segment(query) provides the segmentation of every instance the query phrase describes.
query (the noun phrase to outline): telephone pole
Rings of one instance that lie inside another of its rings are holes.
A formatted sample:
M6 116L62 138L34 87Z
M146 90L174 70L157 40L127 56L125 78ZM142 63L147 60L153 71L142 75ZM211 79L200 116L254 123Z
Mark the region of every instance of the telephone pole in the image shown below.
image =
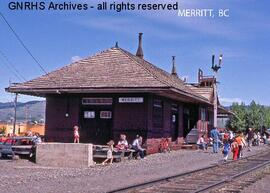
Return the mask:
M18 93L15 93L14 106L14 113L13 128L13 135L15 135L16 131L16 126L17 112L17 103Z

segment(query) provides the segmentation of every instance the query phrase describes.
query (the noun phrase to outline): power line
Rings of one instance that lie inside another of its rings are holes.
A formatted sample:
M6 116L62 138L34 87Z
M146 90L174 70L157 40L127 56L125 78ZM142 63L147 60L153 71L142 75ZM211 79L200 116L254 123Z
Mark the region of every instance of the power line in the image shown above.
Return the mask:
M12 69L3 59L3 62L1 64L5 66L3 67L6 67L19 81L20 81L24 80L13 70Z
M6 61L10 68L12 68L16 73L22 80L27 81L27 80L16 68L5 54L0 50L0 53L2 56Z
M26 46L22 40L9 23L2 13L0 11L0 15L8 26L15 36L16 38L24 48L27 52L38 65L42 71L46 74L47 74L47 72L37 59L36 59L30 51Z

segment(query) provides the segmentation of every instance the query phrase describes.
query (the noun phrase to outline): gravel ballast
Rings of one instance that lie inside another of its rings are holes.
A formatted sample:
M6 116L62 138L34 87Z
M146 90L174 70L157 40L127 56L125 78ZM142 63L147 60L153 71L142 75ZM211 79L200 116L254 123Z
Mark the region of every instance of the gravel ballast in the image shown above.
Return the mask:
M212 154L210 148L209 152L203 152L199 150L193 151L186 150L172 151L171 153L155 154L147 156L144 160L130 160L106 166L96 166L89 168L63 168L43 167L26 160L0 160L0 164L1 168L0 173L0 192L7 192L11 193L24 192L77 192L105 192L117 189L123 187L156 179L167 176L175 175L181 173L197 169L222 162L222 156L221 151L217 154ZM244 156L251 155L267 149L270 147L262 145L262 146L253 147L251 153L244 149Z

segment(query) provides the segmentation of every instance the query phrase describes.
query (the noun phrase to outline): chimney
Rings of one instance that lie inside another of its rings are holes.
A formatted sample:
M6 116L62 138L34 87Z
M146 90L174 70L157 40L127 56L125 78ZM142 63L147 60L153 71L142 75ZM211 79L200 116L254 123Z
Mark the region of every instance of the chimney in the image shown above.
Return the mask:
M139 41L138 50L137 48L136 56L137 56L142 59L143 59L143 55L142 42L142 34L144 33L139 33Z
M175 65L175 56L172 56L172 63L173 67L172 65L172 70L171 75L178 77Z

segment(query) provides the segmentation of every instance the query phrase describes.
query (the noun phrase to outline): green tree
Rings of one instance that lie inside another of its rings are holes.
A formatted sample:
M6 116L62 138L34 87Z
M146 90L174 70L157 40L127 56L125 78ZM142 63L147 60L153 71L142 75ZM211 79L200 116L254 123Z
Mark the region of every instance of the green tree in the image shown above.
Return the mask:
M266 128L270 128L270 107L265 107L264 114L265 112L264 119L264 125Z
M270 107L265 107L259 104L258 104L254 101L252 101L247 107L243 102L240 106L238 103L234 103L231 108L231 110L234 114L234 116L232 116L228 122L227 126L231 129L235 131L244 131L245 129L250 127L255 129L259 131L264 125L266 128L270 128Z
M255 101L252 101L248 107L246 113L245 117L246 127L254 128L254 129L258 130L263 126L264 118L265 120L265 115L263 106L262 106L258 104L257 105Z
M233 103L231 109L231 110L234 114L234 116L232 116L228 122L228 125L227 125L231 130L236 131L244 131L246 127L246 107L244 103L241 103L240 105L237 103Z
M1 129L0 127L0 134L4 134L6 131L6 127L4 125Z

